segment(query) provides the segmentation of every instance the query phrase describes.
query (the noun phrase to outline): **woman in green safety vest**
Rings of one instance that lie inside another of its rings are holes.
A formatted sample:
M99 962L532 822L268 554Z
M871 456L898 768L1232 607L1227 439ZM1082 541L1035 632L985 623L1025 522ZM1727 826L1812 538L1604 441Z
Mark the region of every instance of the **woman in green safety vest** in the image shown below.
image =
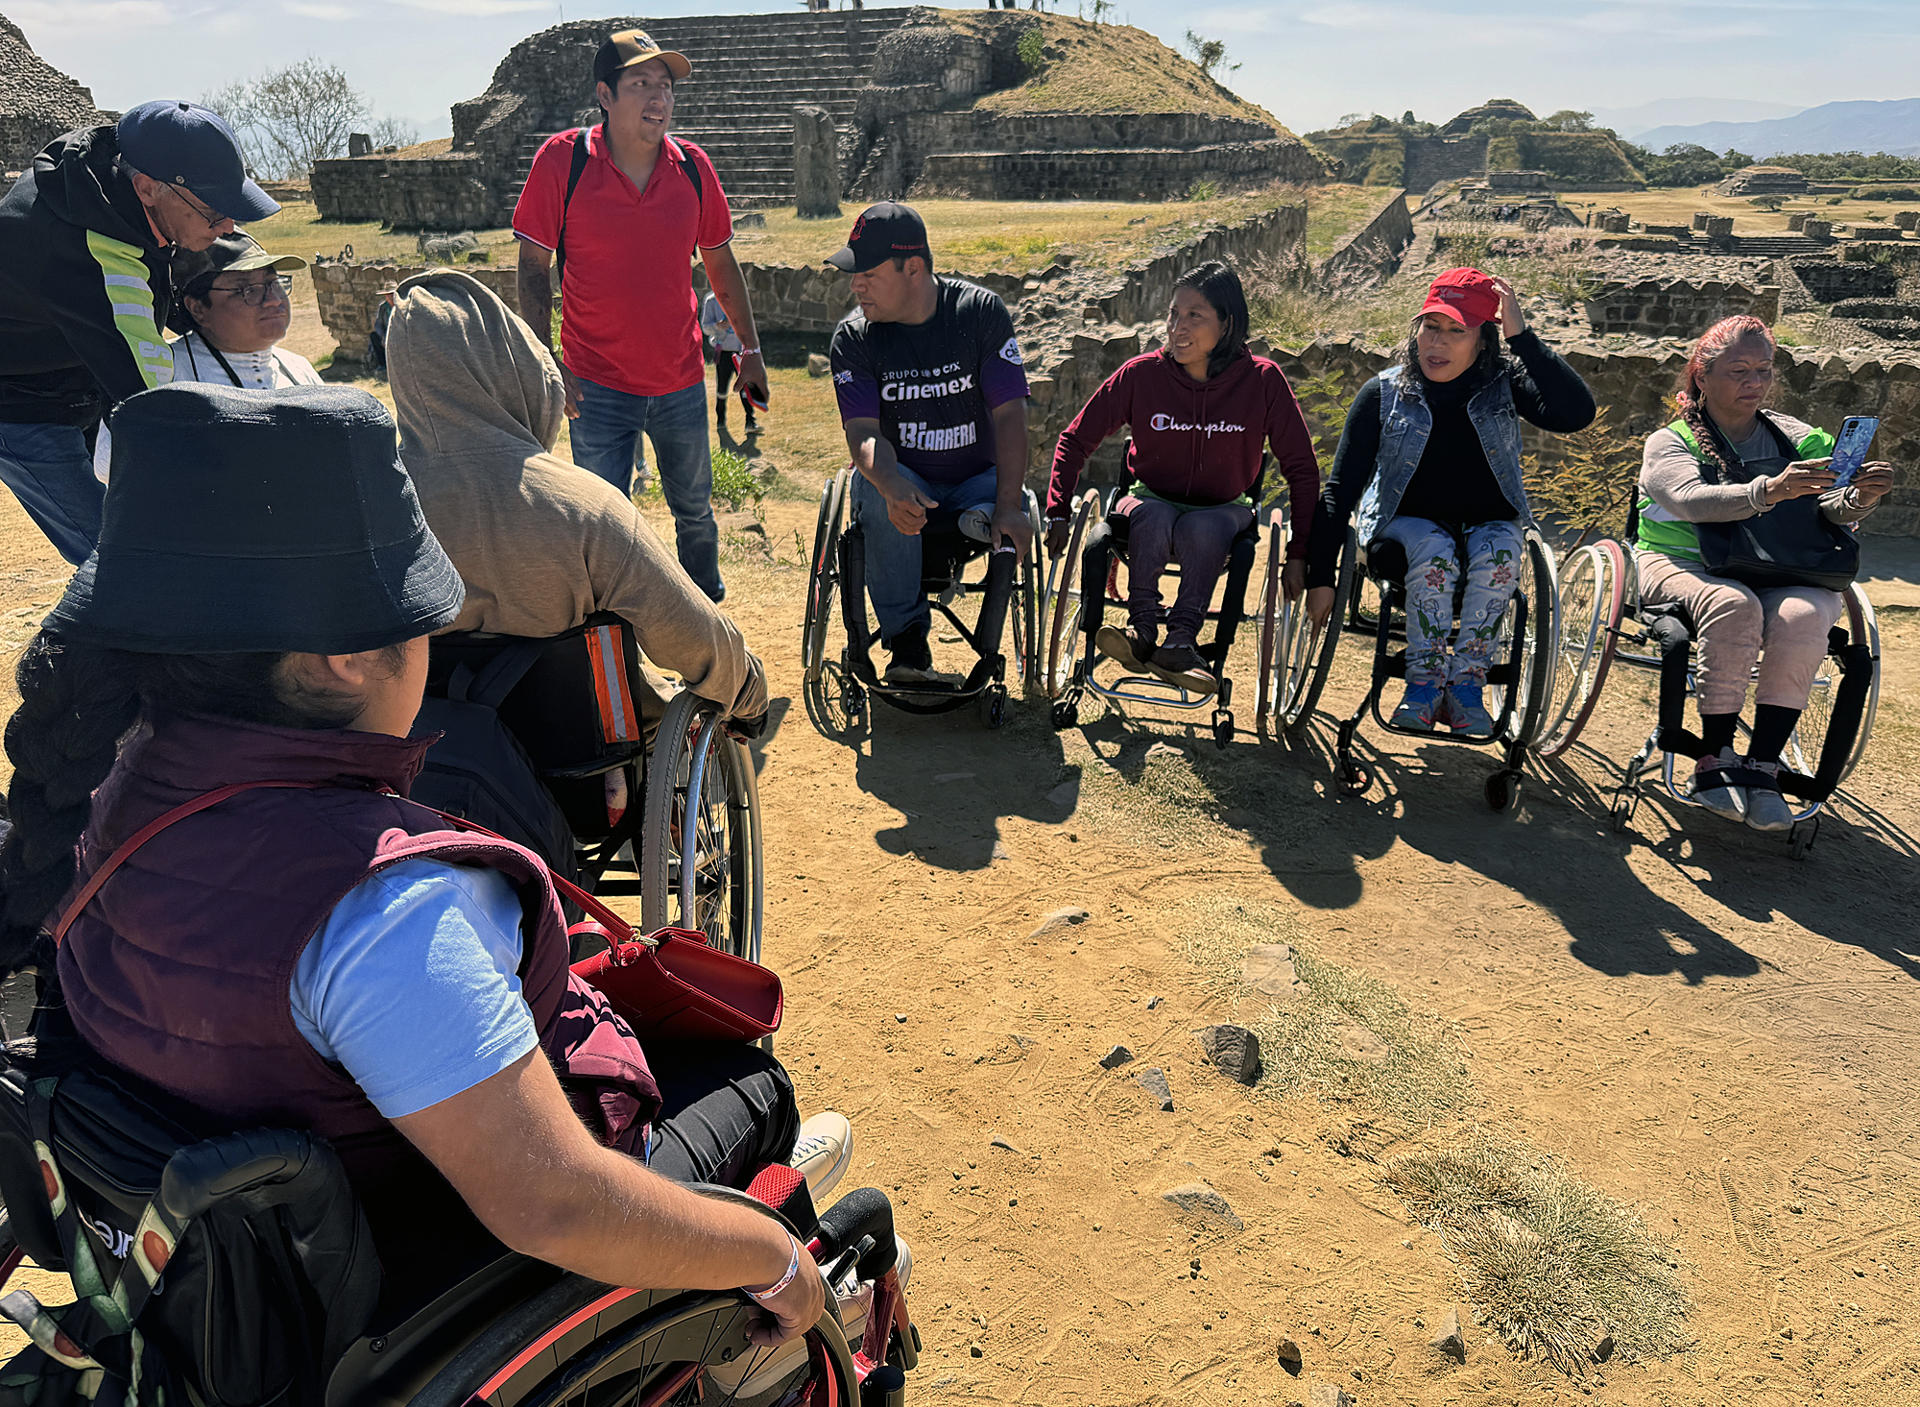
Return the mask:
M1832 627L1844 607L1840 593L1811 585L1756 589L1706 571L1694 523L1743 521L1791 499L1819 495L1827 519L1855 525L1872 512L1893 485L1891 464L1867 463L1846 488L1836 490L1828 459L1835 441L1828 432L1762 407L1773 386L1775 342L1766 324L1749 315L1723 319L1704 334L1688 360L1676 395L1681 417L1648 437L1639 482L1636 561L1641 600L1648 605L1678 603L1693 621L1697 653L1696 690L1704 748L1693 773L1692 797L1715 814L1767 832L1790 829L1793 815L1777 784L1780 756L1805 707ZM1748 754L1736 755L1734 743L1750 677L1756 689Z

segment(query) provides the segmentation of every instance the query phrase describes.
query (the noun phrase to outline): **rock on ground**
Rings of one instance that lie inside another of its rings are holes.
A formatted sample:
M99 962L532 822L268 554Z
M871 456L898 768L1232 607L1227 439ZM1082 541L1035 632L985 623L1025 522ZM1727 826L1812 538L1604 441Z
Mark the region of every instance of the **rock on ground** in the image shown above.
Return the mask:
M1084 923L1090 916L1090 912L1082 908L1070 906L1053 910L1043 916L1039 924L1031 933L1029 937L1036 938Z
M1256 1082L1260 1069L1259 1043L1254 1033L1243 1026L1232 1024L1217 1024L1200 1029L1198 1038L1209 1060L1224 1074L1239 1083L1250 1086Z
M1149 1067L1135 1076L1135 1081L1143 1087L1158 1100L1160 1109L1164 1112L1172 1112L1174 1108L1170 1087L1163 1070L1158 1067Z
M1338 1385L1317 1380L1309 1388L1308 1407L1356 1407L1356 1400Z
M1289 944L1262 944L1251 947L1243 958L1242 975L1244 981L1255 990L1266 995L1278 996L1290 994L1298 980L1294 969L1293 954Z
M1112 1070L1131 1062L1134 1058L1132 1051L1124 1045L1116 1044L1099 1062L1103 1069Z
M1466 1358L1466 1345L1457 1306L1448 1310L1430 1344L1433 1349L1458 1363L1464 1363Z
M1302 1372L1304 1364L1302 1351L1298 1343L1290 1338L1282 1338L1277 1347L1277 1359L1281 1367L1290 1375L1297 1376Z
M826 377L831 374L831 363L828 357L819 353L809 353L807 363L808 376L817 379Z
M1190 1183L1178 1186L1162 1193L1162 1199L1184 1213L1216 1226L1223 1226L1236 1231L1244 1229L1244 1223L1220 1193L1203 1183Z

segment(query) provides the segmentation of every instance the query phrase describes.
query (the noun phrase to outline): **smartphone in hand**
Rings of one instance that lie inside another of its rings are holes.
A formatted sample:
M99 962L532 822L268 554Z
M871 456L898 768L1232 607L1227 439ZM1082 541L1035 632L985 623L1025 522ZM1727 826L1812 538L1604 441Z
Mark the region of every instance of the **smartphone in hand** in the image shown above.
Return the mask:
M1877 431L1879 418L1867 416L1851 416L1844 421L1831 456L1830 470L1834 475L1834 488L1845 487L1864 464L1867 451Z

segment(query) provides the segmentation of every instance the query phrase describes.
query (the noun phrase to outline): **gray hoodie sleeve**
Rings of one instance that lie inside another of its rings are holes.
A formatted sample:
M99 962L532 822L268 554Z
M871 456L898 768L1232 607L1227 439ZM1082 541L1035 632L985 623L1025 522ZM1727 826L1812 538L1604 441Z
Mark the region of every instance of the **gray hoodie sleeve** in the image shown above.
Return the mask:
M1767 511L1764 478L1741 483L1708 483L1697 460L1677 434L1663 427L1647 439L1639 482L1642 491L1662 509L1684 522L1720 522L1745 520Z

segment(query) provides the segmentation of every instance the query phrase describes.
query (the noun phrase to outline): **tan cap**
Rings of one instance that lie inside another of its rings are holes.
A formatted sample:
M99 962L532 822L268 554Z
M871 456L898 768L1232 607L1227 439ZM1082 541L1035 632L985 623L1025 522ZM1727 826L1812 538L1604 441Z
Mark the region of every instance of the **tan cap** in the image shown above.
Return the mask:
M663 59L676 82L686 79L691 72L691 62L682 54L660 48L648 33L637 28L614 33L599 48L594 61L593 76L596 83L609 82L621 71L654 58Z

